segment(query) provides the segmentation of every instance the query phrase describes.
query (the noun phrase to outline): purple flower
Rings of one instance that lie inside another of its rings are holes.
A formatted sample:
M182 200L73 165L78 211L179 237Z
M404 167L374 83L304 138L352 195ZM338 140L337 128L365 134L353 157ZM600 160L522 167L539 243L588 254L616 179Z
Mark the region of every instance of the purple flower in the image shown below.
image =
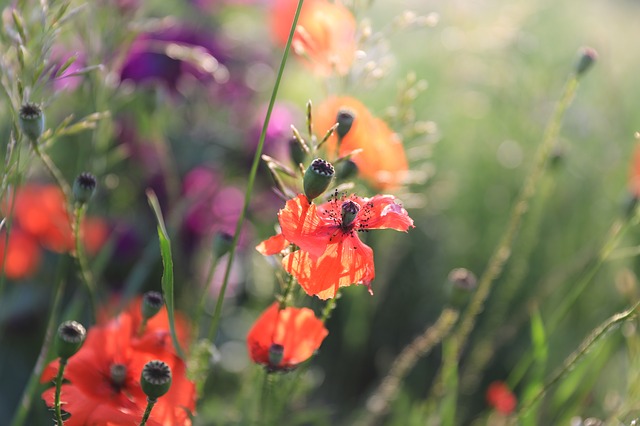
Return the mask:
M272 157L282 162L287 163L289 159L289 141L293 135L291 125L299 125L301 113L291 106L283 103L279 103L274 106L265 137L265 141L263 149L263 153ZM267 109L265 106L255 117L248 143L249 151L253 155L257 147ZM304 129L297 128L301 131Z
M51 77L51 82L55 91L65 90L74 91L82 82L84 77L81 75L73 75L84 68L86 66L85 55L83 52L71 52L61 46L57 45L52 48L52 63L55 64L52 70ZM64 64L74 55L76 56L75 61L65 69L62 74L56 77L56 75Z
M162 84L173 93L179 91L180 84L189 77L203 83L215 82L224 83L229 79L228 71L224 64L228 58L221 45L217 42L214 34L171 21L165 21L160 29L139 35L130 48L120 73L121 81L131 81L136 84L157 83Z

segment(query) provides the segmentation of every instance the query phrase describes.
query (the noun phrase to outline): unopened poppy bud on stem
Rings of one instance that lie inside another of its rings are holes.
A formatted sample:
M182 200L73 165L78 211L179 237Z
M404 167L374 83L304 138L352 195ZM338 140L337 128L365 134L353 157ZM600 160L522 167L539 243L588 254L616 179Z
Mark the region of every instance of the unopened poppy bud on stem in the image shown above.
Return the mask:
M75 201L80 204L86 204L91 198L95 192L96 187L97 183L95 176L88 172L84 172L78 175L74 181L72 190Z
M464 306L475 289L477 285L477 278L472 272L465 268L456 268L451 271L448 276L448 280L450 285L450 299L449 301L452 307L459 309Z
M86 337L86 329L79 323L75 321L65 321L58 328L56 342L57 356L63 359L67 359L74 355L82 346Z
M40 105L33 103L26 103L19 109L19 121L20 127L24 135L28 137L32 143L35 143L42 134L44 130L45 122L45 117Z
M335 174L335 171L332 165L328 162L319 158L316 158L307 169L304 175L303 182L304 192L309 202L316 198L326 191L330 184Z
M336 179L343 181L352 178L358 174L358 168L354 161L350 159L346 159L339 162L336 166Z
M339 140L343 139L351 129L352 126L355 119L355 115L353 111L344 108L339 110L336 119L338 126L336 130Z
M289 145L290 157L294 164L302 164L306 162L307 153L301 145L300 141L296 137L292 137L289 141Z
M587 47L583 47L580 51L580 56L575 68L576 76L578 77L582 76L585 72L589 70L598 58L598 55L594 48Z
M144 320L148 320L157 314L161 309L164 305L163 297L161 293L154 291L149 291L144 294L141 306L141 310Z
M141 374L140 383L143 391L150 400L155 400L168 392L171 386L172 378L171 370L167 364L158 360L153 360L145 364Z

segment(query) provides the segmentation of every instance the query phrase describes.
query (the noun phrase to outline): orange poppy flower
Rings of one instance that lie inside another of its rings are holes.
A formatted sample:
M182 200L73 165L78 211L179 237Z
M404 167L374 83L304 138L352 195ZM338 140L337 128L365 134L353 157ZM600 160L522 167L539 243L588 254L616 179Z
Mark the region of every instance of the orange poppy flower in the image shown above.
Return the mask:
M351 12L342 4L330 2L326 0L307 0L303 5L292 43L293 51L310 67L318 74L322 76L328 76L334 71L340 75L346 75L349 71L356 52L356 22ZM276 0L273 5L271 16L271 23L274 40L283 48L287 41L297 5L297 0Z
M304 290L310 295L316 295L322 300L335 297L339 287L362 283L370 288L370 284L375 276L373 251L359 239L357 232L365 232L372 229L393 229L406 232L413 225L413 221L403 207L396 203L395 197L388 195L378 195L369 199L355 196L336 198L319 206L309 202L305 196L301 194L288 202L278 215L282 233L265 241L256 248L264 255L271 255L281 252L291 243L301 248L286 255L282 261L284 269L295 277Z
M55 185L48 185L26 184L16 192L14 214L15 220L19 227L37 239L47 249L58 252L65 252L74 250L75 245L71 225L71 219L66 209L64 196L61 190ZM96 254L108 238L108 228L103 219L86 217L81 226L81 236L89 254Z
M322 321L316 317L311 309L290 307L280 310L279 305L276 301L258 318L247 335L247 343L251 359L256 363L264 365L273 370L285 370L294 368L300 363L305 361L317 350L328 333ZM270 355L277 346L281 352L282 358L276 364Z
M405 180L408 168L407 160L400 137L392 131L384 121L373 116L361 102L351 97L331 97L318 106L314 112L314 126L316 134L323 134L336 123L336 118L339 111L345 109L353 113L355 118L350 130L344 137L339 147L336 133L327 142L327 149L330 157L344 156L358 149L363 150L353 155L352 159L358 167L360 175L378 190L391 190L397 187Z
M638 144L635 149L629 177L629 190L632 196L640 200L640 144Z
M486 393L486 399L489 404L499 412L505 415L507 415L514 411L517 404L517 400L515 396L504 382L498 381L494 381L488 386Z
M113 426L139 424L147 402L139 382L141 372L147 362L156 359L168 364L172 372L172 385L167 394L159 398L152 412L148 425L163 426L191 425L187 411L195 409L195 385L186 378L186 367L184 361L176 356L169 341L165 345L148 344L144 345L140 342L156 342L159 330L151 327L135 340L132 336L137 336L137 324L133 316L129 312L125 312L105 324L93 327L88 332L86 341L78 353L69 359L64 373L65 383L62 387L62 409L72 416L65 422L65 426ZM42 381L52 380L57 373L58 361L53 361L45 370ZM42 397L49 406L53 406L55 389L51 388L42 393Z
M4 232L0 233L0 266L3 266L2 270L7 278L15 280L25 279L31 276L36 272L41 260L41 255L39 247L36 241L30 236L18 228L13 228L9 235L8 246L5 246L6 236Z

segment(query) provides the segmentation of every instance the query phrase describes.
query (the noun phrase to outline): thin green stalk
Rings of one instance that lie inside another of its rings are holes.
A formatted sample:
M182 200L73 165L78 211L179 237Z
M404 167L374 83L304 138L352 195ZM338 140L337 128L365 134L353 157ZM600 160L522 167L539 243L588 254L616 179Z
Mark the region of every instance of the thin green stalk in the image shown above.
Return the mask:
M360 426L374 425L377 419L388 411L390 405L396 398L402 382L418 361L429 353L450 331L456 323L459 316L459 311L449 308L445 308L435 323L427 328L422 334L418 336L408 345L402 351L394 360L388 374L368 399L366 415L356 424Z
M69 203L72 199L72 193L71 188L67 182L63 175L51 159L45 152L40 149L37 143L32 143L33 150L43 163L62 191L64 195L66 203Z
M193 336L197 338L200 325L205 309L207 299L208 299L209 290L212 282L215 270L219 260L218 256L214 254L207 272L205 284L203 291L201 295L199 304L194 321L193 330ZM221 294L218 294L218 299L220 298Z
M595 344L601 338L612 328L621 323L636 317L638 308L640 306L640 302L635 302L637 303L627 310L612 316L594 330L585 338L576 351L573 352L564 362L561 368L549 377L537 394L519 409L517 415L519 419L528 412L531 407L547 393L549 389L553 386L566 374L573 369L576 365Z
M274 379L274 373L271 372L265 369L265 375L262 386L261 391L260 404L259 404L257 416L262 421L258 421L258 424L270 425L269 409Z
M75 256L78 264L81 277L87 289L89 297L93 319L95 323L97 312L96 285L88 265L82 242L80 236L80 225L86 211L86 204L77 204L74 210L74 219L73 232L75 244Z
M20 163L20 153L21 151L18 147L16 157L16 165L15 169L18 174L17 184L14 186L14 190L11 195L11 200L9 204L9 210L5 218L3 219L4 223L4 227L6 230L4 238L4 247L7 248L9 244L9 240L13 221L13 213L17 195L17 191L21 184L22 176L19 169ZM4 294L4 289L6 281L5 270L6 261L8 250L4 249L0 270L0 300ZM7 174L4 178L8 178L9 166L7 168ZM13 150L8 147L9 152ZM12 136L11 135L13 141L15 141ZM9 158L9 163L11 162Z
M157 401L157 399L147 398L147 405L141 421L140 426L145 426L150 416L152 410L154 406Z
M460 324L452 338L457 340L458 352L455 357L459 357L474 326L477 317L483 310L485 302L491 290L492 285L501 274L507 261L511 254L513 245L525 213L529 207L529 202L537 190L539 182L546 168L546 164L559 133L564 115L574 96L578 85L578 78L573 74L566 84L562 96L557 104L553 115L545 131L541 144L538 149L533 167L524 184L511 212L507 226L498 246L492 255L485 271L479 280L478 287L468 307L462 316Z
M247 187L244 199L244 203L237 222L232 243L228 255L228 260L223 282L210 327L208 335L212 341L215 339L218 329L224 297L228 283L237 245L244 220L247 213L262 153L269 123L288 56L300 13L305 0L298 0L297 8L294 17L289 35L284 51L274 85L256 151L248 179Z
M54 401L54 411L57 425L64 425L64 422L62 418L61 407L61 390L64 372L68 359L66 358L59 358L59 367L56 379L55 385L56 385Z
M60 261L55 282L54 299L48 319L45 335L38 358L35 365L11 424L11 426L22 426L26 419L34 397L38 389L39 381L47 361L49 352L57 326L58 320L58 312L65 285L65 278L68 266L69 257L64 254Z

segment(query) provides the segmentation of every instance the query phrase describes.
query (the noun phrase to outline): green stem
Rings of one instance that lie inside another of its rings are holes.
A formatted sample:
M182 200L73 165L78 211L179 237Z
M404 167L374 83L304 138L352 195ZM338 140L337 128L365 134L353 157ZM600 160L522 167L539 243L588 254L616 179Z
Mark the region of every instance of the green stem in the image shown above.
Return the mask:
M60 398L61 396L61 390L63 378L64 370L67 364L68 360L67 358L59 358L59 367L58 372L56 378L56 385L54 403L54 409L57 425L64 425L64 422L62 418Z
M198 338L199 329L202 318L204 314L207 299L208 299L209 290L212 282L216 266L217 266L219 258L214 254L209 267L206 277L205 285L203 291L201 295L197 312L194 320L193 329L193 334L194 338ZM220 300L222 294L222 287L218 295L218 300ZM194 339L194 343L198 339Z
M284 71L292 41L304 0L298 0L297 8L294 17L289 35L272 92L269 104L263 125L258 144L248 179L247 187L244 199L244 204L237 222L232 243L228 255L228 259L222 286L208 334L211 341L215 339L218 329L224 297L228 283L237 245L242 227L249 205L263 149L268 126L274 106L280 84Z
M21 186L22 175L20 172L20 154L21 150L18 146L16 149L16 164L15 169L18 175L17 184L15 185L11 195L11 200L9 203L9 210L4 220L4 227L6 230L4 238L4 245L5 249L1 260L0 275L0 299L2 298L6 281L5 272L6 259L8 252L7 248L9 244L9 240L13 221L13 213L17 195L18 188ZM9 165L11 162L11 154L13 148L8 147ZM7 178L9 173L10 167L6 167L7 174L3 179L3 180ZM5 188L5 182L3 182L3 191ZM9 185L7 180L6 185Z
M78 264L81 277L87 289L94 321L96 320L97 314L96 286L86 258L83 245L80 236L80 225L86 211L86 204L81 204L75 206L74 213L74 219L73 232L75 244L75 256Z
M22 426L26 419L34 396L38 389L39 381L44 369L58 321L58 312L65 285L65 277L68 265L69 256L63 255L60 261L55 282L54 298L53 305L50 312L44 339L39 355L33 370L13 419L10 426Z
M447 308L442 311L436 322L428 327L423 333L418 336L408 345L402 351L394 360L389 372L368 400L366 417L356 424L360 426L371 425L375 424L376 419L385 414L388 410L390 405L396 398L402 382L420 358L426 356L450 331L456 323L460 313L456 310Z
M155 399L147 398L147 405L141 421L140 426L145 426L150 416L152 410L154 406L157 401L157 399Z
M45 152L41 150L37 143L33 143L32 146L34 151L43 163L62 191L64 195L67 205L72 199L72 193L71 188L67 182L63 175L51 159Z
M564 362L561 368L549 377L543 386L533 398L529 399L527 403L520 408L516 416L520 418L527 413L530 408L547 393L549 389L553 386L567 373L573 369L576 365L595 344L601 338L613 327L623 322L636 317L638 308L640 306L640 302L636 302L632 307L625 311L612 316L594 330L585 338L576 351L573 352Z
M273 380L274 373L271 372L265 369L265 376L263 382L259 407L258 415L258 419L262 419L257 424L270 425L269 411L271 395L272 394Z
M572 100L578 85L578 80L575 76L571 76L564 88L563 94L556 106L554 113L545 131L542 142L538 149L533 167L524 184L511 212L507 226L498 246L492 255L485 271L479 280L478 287L468 307L461 318L460 325L452 337L457 341L458 353L454 356L459 357L474 326L476 318L483 310L485 302L490 292L492 285L502 272L505 264L509 258L512 251L512 247L521 224L524 215L528 208L529 202L537 190L539 180L543 175L548 158L557 139L564 115Z

